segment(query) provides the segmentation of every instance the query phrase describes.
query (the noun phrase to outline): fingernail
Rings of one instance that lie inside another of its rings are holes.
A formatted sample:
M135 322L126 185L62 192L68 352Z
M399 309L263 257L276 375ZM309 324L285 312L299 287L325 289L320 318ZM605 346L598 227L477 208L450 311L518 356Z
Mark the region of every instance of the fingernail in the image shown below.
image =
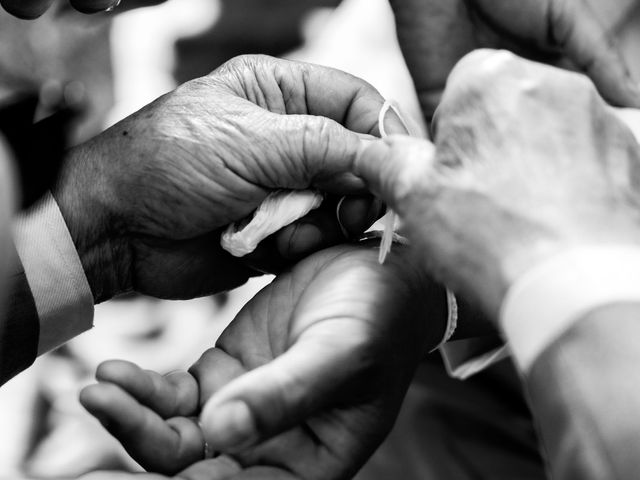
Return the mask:
M206 408L203 413L201 422L206 441L213 448L217 450L229 451L231 449L241 449L254 443L258 440L257 432L254 420L248 405L244 402L240 401L232 401L220 406Z

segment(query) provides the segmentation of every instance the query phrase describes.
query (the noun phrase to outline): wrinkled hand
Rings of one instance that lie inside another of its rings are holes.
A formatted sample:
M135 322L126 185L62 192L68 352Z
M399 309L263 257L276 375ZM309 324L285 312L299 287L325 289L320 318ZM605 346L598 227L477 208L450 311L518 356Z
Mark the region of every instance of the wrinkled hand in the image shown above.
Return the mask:
M527 58L579 70L590 76L603 96L613 104L630 107L640 107L640 87L630 77L611 36L599 21L618 10L623 14L634 0L612 0L607 2L582 0L390 0L395 12L401 47L415 83L426 120L431 120L451 69L466 54L477 48L505 48Z
M109 362L100 367L97 376L100 383L86 388L81 395L82 403L121 441L133 458L150 470L171 474L204 457L203 433L193 419L205 405L200 420L211 449L231 454L244 468L239 477L325 479L350 478L379 445L391 427L418 362L441 340L446 321L445 293L420 272L402 247L395 248L384 267L377 263L377 247L342 246L316 253L279 277L252 300L225 331L214 348L206 352L190 370L193 377L183 372L162 377L123 362Z
M427 266L451 287L477 301L495 320L505 292L526 270L563 249L587 243L627 243L639 241L638 217L640 198L640 153L638 144L630 131L602 100L586 77L521 59L505 51L480 50L465 57L453 71L435 121L436 148L424 141L398 137L373 143L356 162L356 170L402 217L407 232Z
M97 302L129 289L160 298L191 298L238 286L253 272L219 247L220 229L249 215L274 188L300 189L315 188L339 195L363 191L362 183L347 172L361 146L361 134L378 134L378 114L384 100L369 84L345 73L326 68L257 56L235 58L208 76L185 84L71 152L54 193L77 247ZM296 225L285 228L274 242L275 251L266 252L262 257L295 260L319 249L345 240L336 218L336 202L326 201L326 207L312 213ZM351 234L364 231L375 219L380 207L358 198L356 204L344 205L352 220L341 218Z
M89 14L106 11L117 7L118 12L133 8L156 5L164 2L166 0L122 0L122 5L119 5L121 0L68 0L72 7L81 12ZM9 13L17 17L25 19L34 19L41 16L54 4L55 0L0 0L0 4Z

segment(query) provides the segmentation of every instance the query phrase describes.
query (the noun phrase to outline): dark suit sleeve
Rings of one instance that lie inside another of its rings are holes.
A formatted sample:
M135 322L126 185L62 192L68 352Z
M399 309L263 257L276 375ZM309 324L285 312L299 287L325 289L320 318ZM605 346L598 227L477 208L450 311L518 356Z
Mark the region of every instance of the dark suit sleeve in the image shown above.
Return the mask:
M640 304L619 304L598 309L577 323L546 349L533 365L525 379L534 415L537 421L555 480L616 480L640 478L638 468L640 454Z
M13 377L30 366L37 357L39 334L39 320L34 299L15 248L12 246L12 257L11 272L7 284L7 289L5 293L4 306L0 315L0 385L5 383Z

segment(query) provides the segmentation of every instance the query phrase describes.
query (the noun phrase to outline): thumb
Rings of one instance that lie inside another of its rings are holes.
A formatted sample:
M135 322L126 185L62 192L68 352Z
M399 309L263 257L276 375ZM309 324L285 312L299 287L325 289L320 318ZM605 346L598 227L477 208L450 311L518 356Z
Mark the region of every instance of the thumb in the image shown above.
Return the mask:
M278 125L278 130L272 133L283 140L285 151L279 154L283 161L278 163L280 170L275 181L281 183L285 182L291 185L273 185L274 188L283 186L296 188L313 186L330 193L343 195L347 194L364 193L364 184L349 170L360 149L362 138L369 137L349 130L335 121L325 117L304 115L285 115Z
M223 455L218 456L218 457L198 462L189 467L180 473L177 478L185 480L228 480L234 478L242 473L242 467L233 458Z
M435 151L434 145L430 141L403 136L392 136L381 140L367 142L362 148L353 165L353 170L356 175L364 180L371 191L378 196L395 211L401 214L405 211L404 201L408 199L420 186L425 184L432 170Z
M599 22L595 13L586 2L551 2L550 11L550 34L557 44L577 67L589 76L595 84L603 97L616 106L640 108L640 84L634 80L628 70L614 39Z
M204 406L200 420L206 440L213 449L229 453L236 453L300 424L327 406L344 397L344 390L356 383L362 368L362 363L356 360L358 347L348 338L341 347L335 345L340 341L305 341L301 339L280 357L239 377L218 391ZM351 338L361 336L353 332L346 332L353 334ZM336 328L332 322L328 322L330 328ZM326 332L320 336L328 336Z

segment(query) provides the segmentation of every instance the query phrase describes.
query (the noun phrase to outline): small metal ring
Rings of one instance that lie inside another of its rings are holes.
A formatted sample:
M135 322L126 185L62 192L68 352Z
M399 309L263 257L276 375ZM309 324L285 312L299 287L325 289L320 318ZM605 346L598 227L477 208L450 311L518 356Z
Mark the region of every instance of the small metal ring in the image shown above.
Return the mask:
M342 234L346 240L350 240L351 238L350 234L344 226L340 218L340 210L343 204L347 197L343 196L339 201L337 204L336 209L336 219L339 226Z

